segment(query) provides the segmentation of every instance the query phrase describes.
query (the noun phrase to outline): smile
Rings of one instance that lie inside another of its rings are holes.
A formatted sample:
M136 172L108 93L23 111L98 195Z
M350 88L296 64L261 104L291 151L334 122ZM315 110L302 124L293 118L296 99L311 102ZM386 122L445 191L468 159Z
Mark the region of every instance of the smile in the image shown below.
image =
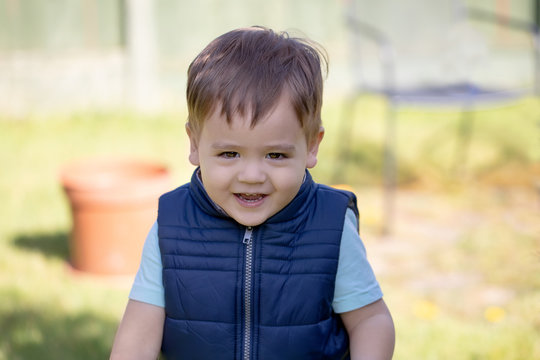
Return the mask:
M259 205L264 199L267 195L265 194L243 193L236 193L234 194L239 201L239 202L245 206L252 206Z

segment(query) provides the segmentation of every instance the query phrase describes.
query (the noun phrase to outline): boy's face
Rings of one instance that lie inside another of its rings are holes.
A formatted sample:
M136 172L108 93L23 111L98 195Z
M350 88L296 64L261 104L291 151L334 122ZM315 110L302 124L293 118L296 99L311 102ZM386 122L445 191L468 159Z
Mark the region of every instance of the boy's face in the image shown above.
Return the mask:
M205 189L212 200L237 222L246 226L255 226L262 223L285 207L296 195L303 181L306 168L311 168L316 166L318 147L324 133L322 127L315 139L308 144L305 133L301 127L293 108L285 91L273 111L251 128L249 116L234 115L230 126L218 109L206 119L200 134L195 134L187 129L191 144L190 160L193 165L200 166L202 179Z

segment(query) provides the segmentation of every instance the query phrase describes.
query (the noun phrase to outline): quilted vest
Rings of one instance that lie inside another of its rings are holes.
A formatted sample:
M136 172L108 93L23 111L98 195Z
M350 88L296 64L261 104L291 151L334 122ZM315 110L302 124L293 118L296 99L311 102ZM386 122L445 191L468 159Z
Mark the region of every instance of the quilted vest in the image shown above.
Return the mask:
M162 196L159 201L158 222L159 245L162 257L166 315L162 345L162 353L166 359L209 359L213 360L258 359L262 360L349 359L349 347L347 334L339 316L332 309L335 282L341 238L346 209L351 207L357 214L356 199L353 194L314 183L308 171L299 193L286 207L258 227L244 227L218 209L208 196L198 178L196 169L190 182Z

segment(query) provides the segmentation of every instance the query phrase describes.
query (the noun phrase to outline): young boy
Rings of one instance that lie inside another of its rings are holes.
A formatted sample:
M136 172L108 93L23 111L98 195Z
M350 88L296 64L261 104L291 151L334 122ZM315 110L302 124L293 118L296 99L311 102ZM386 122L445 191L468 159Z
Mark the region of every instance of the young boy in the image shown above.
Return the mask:
M364 247L358 235L356 199L353 194L314 183L307 169L316 166L318 148L324 134L321 124L322 82L321 65L326 65L326 58L309 42L263 28L255 27L231 31L217 38L201 52L189 67L187 93L189 116L186 128L190 141L190 162L197 167L190 182L160 197L157 222L151 230L144 247L141 266L134 282L127 307L115 339L111 355L112 359L156 359L161 352L167 359L391 359L394 347L394 326L379 286L366 259Z

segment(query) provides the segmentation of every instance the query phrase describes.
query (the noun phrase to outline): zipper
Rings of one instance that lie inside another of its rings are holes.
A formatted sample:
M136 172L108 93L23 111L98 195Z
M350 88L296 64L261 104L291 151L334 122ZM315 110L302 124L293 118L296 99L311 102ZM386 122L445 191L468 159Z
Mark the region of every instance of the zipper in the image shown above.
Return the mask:
M250 360L251 348L251 335L252 301L251 297L252 293L253 251L253 245L252 241L253 227L248 226L245 231L243 239L243 243L245 246L245 259L244 292L244 319L243 360Z

